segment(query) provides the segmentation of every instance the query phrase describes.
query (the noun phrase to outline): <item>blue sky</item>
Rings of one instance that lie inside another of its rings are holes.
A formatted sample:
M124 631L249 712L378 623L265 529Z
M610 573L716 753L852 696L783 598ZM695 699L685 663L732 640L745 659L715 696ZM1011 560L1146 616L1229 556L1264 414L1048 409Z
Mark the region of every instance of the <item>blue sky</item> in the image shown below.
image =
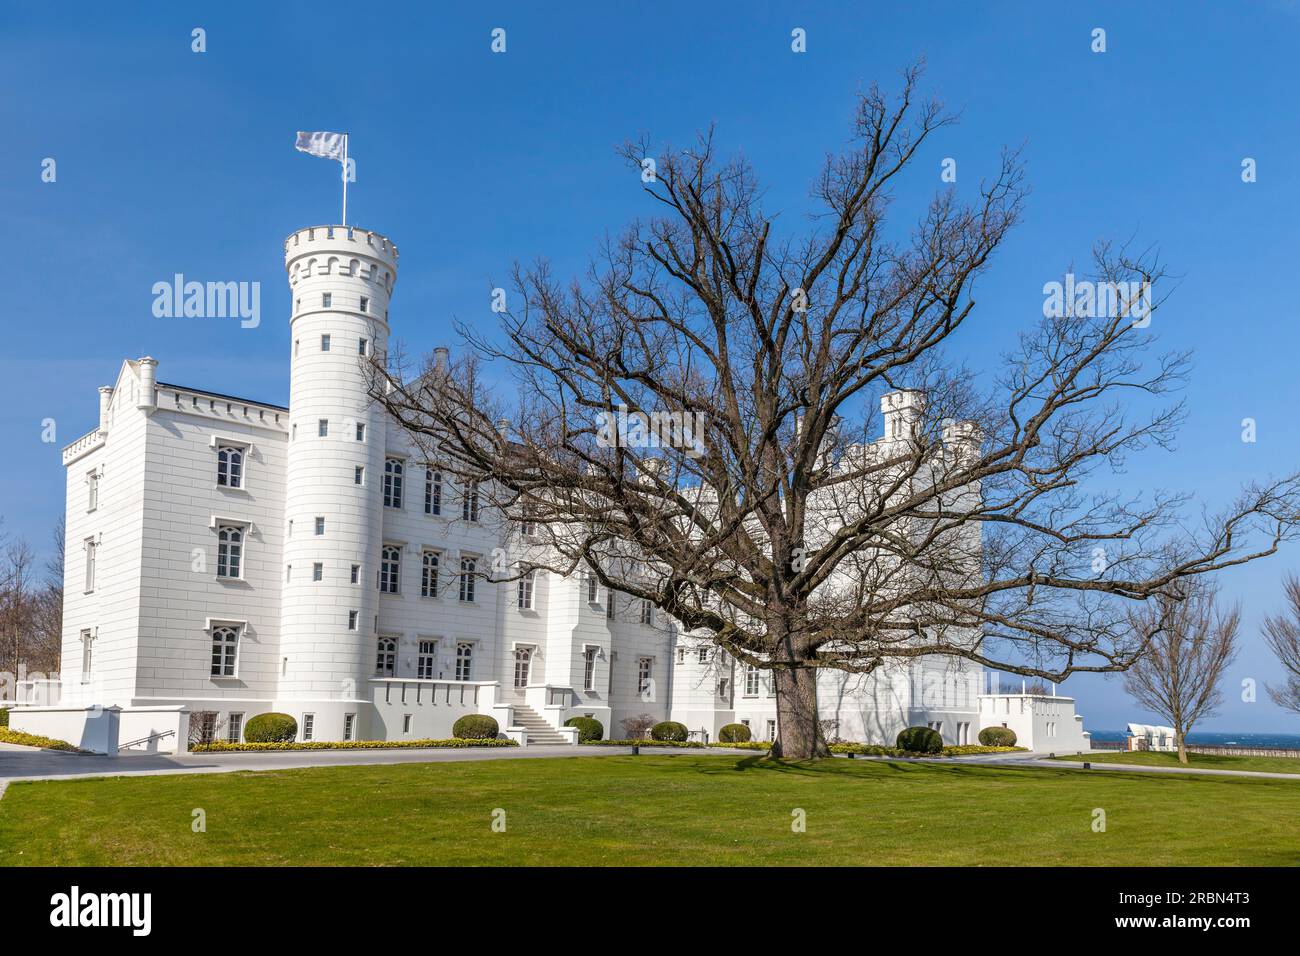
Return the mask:
M111 382L122 358L153 354L163 379L286 404L289 300L281 259L282 237L299 227L338 219L338 167L292 150L295 130L349 130L358 179L350 189L349 221L390 235L403 256L392 312L393 334L416 352L454 342L452 319L492 325L488 294L514 261L548 257L561 275L581 270L602 235L649 211L638 180L613 154L618 142L642 134L680 145L714 121L723 150L744 152L768 187L768 203L796 228L823 155L844 143L855 92L877 80L891 87L902 67L924 54L928 87L964 116L923 151L894 211L909 223L936 187L942 158L958 160L958 189L969 195L1005 146L1023 146L1032 192L1024 219L976 290L978 319L956 344L972 367L995 371L998 353L1041 312L1043 283L1089 261L1091 245L1104 237L1156 245L1179 286L1154 323L1164 347L1195 349L1189 418L1175 453L1148 453L1113 481L1134 489L1186 488L1211 507L1226 502L1241 481L1300 468L1295 359L1299 338L1294 291L1300 130L1294 120L1300 14L1296 4L1108 3L707 4L667 1L657 4L366 5L313 3L150 4L7 8L0 43L0 187L5 346L0 353L0 432L9 455L0 476L2 528L45 549L64 494L58 448L94 427L97 386ZM1225 708L1202 729L1300 731L1300 722L1266 701L1240 702L1239 681L1276 679L1278 669L1257 635L1260 616L1279 607L1281 574L1300 565L1300 548L1223 577L1226 594L1244 603L1243 653L1228 679ZM226 319L155 319L150 287L178 272L200 280L261 282L263 323L253 330ZM1116 682L1081 676L1067 682L1091 728L1114 728L1141 717ZM1258 442L1241 442L1241 418L1257 419ZM790 52L793 28L807 30L807 54ZM507 53L490 53L490 32L506 29ZM1258 182L1241 182L1242 158L1257 160ZM191 52L192 28L206 29L207 53ZM44 418L57 421L58 443L40 442ZM1090 52L1093 28L1106 29L1107 52ZM57 182L40 181L43 158L57 160Z

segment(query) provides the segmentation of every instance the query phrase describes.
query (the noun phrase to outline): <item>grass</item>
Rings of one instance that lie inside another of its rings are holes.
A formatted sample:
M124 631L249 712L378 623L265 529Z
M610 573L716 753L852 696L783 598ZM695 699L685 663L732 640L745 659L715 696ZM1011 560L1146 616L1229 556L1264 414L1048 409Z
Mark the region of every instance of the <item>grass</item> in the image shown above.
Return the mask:
M459 762L13 783L0 803L0 865L814 865L1293 865L1300 861L1300 783L1267 779L1175 776L834 759L810 764L786 763L753 756L703 756L684 752L680 755ZM806 833L792 833L792 810L806 811ZM506 832L492 832L495 809L506 811ZM190 829L195 809L206 814L206 833ZM1091 829L1097 807L1106 810L1106 832Z
M1197 769L1213 769L1274 772L1300 774L1300 758L1290 757L1248 756L1188 753L1189 762L1186 766ZM1176 753L1152 751L1122 752L1094 751L1087 754L1062 756L1055 759L1075 761L1089 761L1095 764L1112 763L1147 766L1180 767Z

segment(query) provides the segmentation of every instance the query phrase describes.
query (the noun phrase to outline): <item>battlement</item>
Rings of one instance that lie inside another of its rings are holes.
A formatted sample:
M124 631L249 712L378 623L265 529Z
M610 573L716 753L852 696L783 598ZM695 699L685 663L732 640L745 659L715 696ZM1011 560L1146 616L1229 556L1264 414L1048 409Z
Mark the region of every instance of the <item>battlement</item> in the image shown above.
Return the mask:
M386 237L372 231L349 226L315 226L298 230L285 239L285 263L291 286L307 276L335 274L356 277L375 282L390 293L395 280L399 255L396 246Z

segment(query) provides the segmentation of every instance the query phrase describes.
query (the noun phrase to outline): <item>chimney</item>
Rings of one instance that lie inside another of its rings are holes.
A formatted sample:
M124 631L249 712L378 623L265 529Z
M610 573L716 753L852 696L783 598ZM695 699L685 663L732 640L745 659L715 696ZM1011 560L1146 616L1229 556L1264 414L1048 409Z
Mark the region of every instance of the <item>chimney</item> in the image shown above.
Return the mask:
M112 386L102 386L98 388L99 394L99 429L100 433L107 433L109 428L113 390Z
M434 371L441 375L447 373L449 352L448 348L444 347L438 347L434 349Z
M982 442L982 434L976 423L969 421L956 421L948 419L943 422L942 439L945 446L963 460L970 459L978 456Z
M158 363L153 357L145 356L138 360L141 390L137 402L137 407L148 410L156 407L155 389L157 380L156 371Z
M923 393L916 390L901 390L887 393L881 397L881 409L885 419L885 440L906 440L912 438L920 422L925 403Z
M507 418L501 418L496 420L496 429L502 438L508 438L508 434L510 426L510 420Z

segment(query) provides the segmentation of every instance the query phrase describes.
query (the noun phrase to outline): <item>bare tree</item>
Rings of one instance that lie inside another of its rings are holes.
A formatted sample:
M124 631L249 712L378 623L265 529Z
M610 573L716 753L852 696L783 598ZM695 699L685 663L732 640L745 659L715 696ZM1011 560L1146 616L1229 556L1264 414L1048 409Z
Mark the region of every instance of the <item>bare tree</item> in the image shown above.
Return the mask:
M1162 594L1129 615L1134 632L1154 635L1125 677L1125 688L1139 705L1167 720L1174 729L1180 763L1188 763L1185 740L1199 719L1213 714L1221 700L1219 685L1227 667L1235 657L1241 607L1218 608L1218 586L1205 580L1190 579L1177 583L1170 594Z
M1270 697L1278 705L1300 715L1300 579L1292 574L1285 577L1284 588L1288 607L1285 614L1266 617L1262 626L1266 643L1276 656L1284 669L1284 682L1279 686L1267 685Z
M1153 257L1098 246L1092 288L1110 291L1106 309L1085 300L1042 311L986 386L941 351L946 339L973 320L972 286L1019 217L1026 197L1020 160L1010 153L965 206L953 190L937 194L907 236L887 222L894 183L925 142L953 120L936 101L919 102L915 68L895 100L874 89L860 97L848 147L826 160L812 190L818 211L803 235L785 233L746 162L719 160L709 133L693 147L652 156L645 142L621 150L659 215L606 242L583 281L559 282L545 263L513 269L513 299L496 338L459 326L472 352L447 363L444 353L409 364L399 350L371 364L372 392L424 453L462 481L478 481L508 522L528 522L543 547L517 549L494 579L506 580L535 568L593 574L603 588L644 600L745 663L775 672L779 755L802 758L828 753L817 716L816 675L823 667L868 674L890 662L959 657L992 668L1057 682L1079 671L1123 672L1156 634L1129 629L1126 606L1166 592L1178 581L1271 554L1296 531L1297 476L1248 486L1231 506L1185 531L1183 494L1134 495L1083 486L1137 450L1169 444L1182 417L1181 403L1159 404L1186 376L1185 354L1148 355L1161 269ZM514 376L519 398L509 404L491 391L485 365L498 361ZM878 441L877 403L891 394L890 434Z

